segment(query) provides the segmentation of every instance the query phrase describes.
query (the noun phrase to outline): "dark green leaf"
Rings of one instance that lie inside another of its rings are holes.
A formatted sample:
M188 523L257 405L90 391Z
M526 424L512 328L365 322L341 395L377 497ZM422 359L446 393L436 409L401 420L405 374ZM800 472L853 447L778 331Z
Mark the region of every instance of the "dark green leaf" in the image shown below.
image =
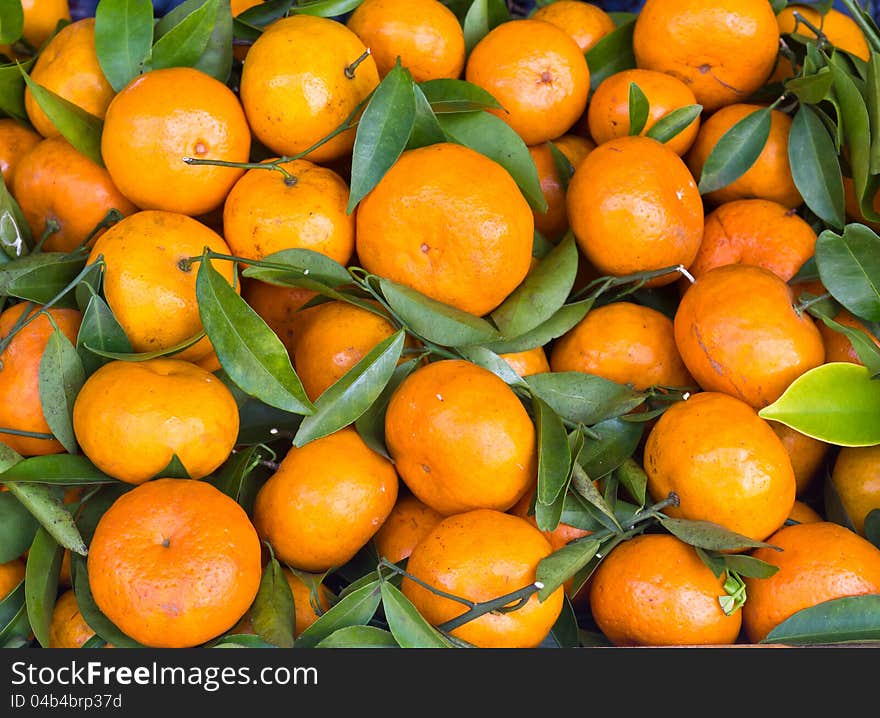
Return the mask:
M586 531L594 532L603 528L602 522L598 521L593 510L579 495L574 492L569 492L565 497L561 523Z
M601 546L601 541L589 538L583 538L570 543L545 557L538 564L536 572L536 580L544 584L538 593L539 600L543 601L592 560Z
M0 295L9 295L44 305L58 295L84 268L87 258L83 253L42 252L37 254L27 255L6 264L0 265Z
M0 249L0 266L4 263L6 258L15 260L27 254L32 244L32 235L28 224L19 204L9 191L0 175Z
M360 436L371 449L390 459L385 442L385 434L384 430L386 410L392 394L404 379L416 369L420 361L417 356L396 366L390 379L378 397L356 421L355 426Z
M72 516L56 493L47 484L8 482L4 476L4 484L31 513L55 540L70 551L85 556L87 552L87 547L82 538Z
M825 309L822 302L818 302L809 307L808 311L812 316L816 317L832 330L842 333L849 341L862 364L868 368L872 375L880 374L880 347L864 332L856 328L842 324L834 320Z
M628 457L615 469L613 474L634 500L638 502L640 506L645 506L646 496L647 476L644 470L632 457Z
M622 24L614 30L603 37L590 49L585 54L590 73L591 89L595 90L604 79L624 70L636 68L636 62L633 47L633 35L635 24L634 18Z
M583 447L577 457L578 462L589 476L599 478L611 472L623 463L635 450L643 434L643 425L612 418L601 422L591 427L594 433L598 434L600 438L585 437Z
M831 295L855 316L872 321L880 321L880 237L869 228L860 224L848 224L840 236L831 230L821 232L816 242L815 255L821 281Z
M87 377L109 360L88 347L94 347L100 351L121 354L129 354L133 351L129 340L110 308L100 295L93 293L88 301L77 336L76 347Z
M433 626L419 613L415 607L398 588L386 581L382 581L380 586L383 610L391 632L397 643L404 648L449 648L453 645Z
M262 28L268 25L274 21L288 14L294 4L295 0L266 0L236 15L236 19L244 22L253 27ZM361 2L364 0L357 0Z
M662 143L666 143L680 134L683 130L691 125L700 115L703 109L702 105L696 104L675 109L662 117L646 132L646 136L657 140Z
M166 466L152 478L171 478L190 479L191 477L188 471L176 453L174 453Z
M745 554L721 554L726 569L730 571L734 571L741 576L753 578L768 578L773 575L779 570L777 566L749 555Z
M489 342L500 338L496 329L484 319L428 297L413 289L384 278L379 279L381 291L393 310L402 320L407 327L426 340L445 346L464 346Z
M314 406L309 400L292 366L287 349L265 322L232 287L220 273L212 267L209 261L204 260L200 262L196 285L196 292L202 322L223 368L232 380L246 393L270 405L283 410L306 415L314 412Z
M591 425L626 413L642 403L646 396L643 392L638 392L627 386L615 383L598 376L577 372L550 372L530 376L526 378L534 393L541 397L562 417L576 423Z
M538 347L542 347L570 330L582 320L593 306L594 298L588 298L562 307L549 319L534 329L517 338L507 341L497 341L486 344L487 348L499 354L520 352Z
M102 0L98 5L95 12L95 43L99 65L112 88L117 92L124 88L129 82L145 70L150 56L153 39L153 6L151 0Z
M547 212L547 202L542 190L535 163L524 142L511 127L497 116L484 111L440 115L438 119L449 140L470 148L488 157L504 167L516 182L525 198L534 211Z
M525 279L490 315L505 339L514 339L533 330L554 316L564 304L574 284L578 268L579 254L573 234L568 233L556 247L529 272Z
M118 484L118 480L100 471L90 460L83 456L62 453L50 455L29 457L5 470L0 476L2 482L55 484L64 486L93 485L109 483Z
M760 643L780 643L794 645L801 645L875 641L880 640L880 595L869 594L834 599L800 610L778 625L763 639Z
M315 645L315 648L397 648L400 646L390 632L374 626L349 626L338 629Z
M258 464L262 458L260 445L246 447L240 450L234 450L231 455L212 476L205 480L210 483L235 501L238 501L243 483Z
M790 79L785 82L785 88L797 96L803 105L816 105L829 98L833 83L833 76L827 65L815 73Z
M574 173L575 169L565 154L558 148L554 142L549 141L548 144L553 160L555 169L560 182L560 186L564 194L567 193L570 180ZM550 246L546 252L538 257L543 259L552 247L551 243L547 242ZM536 235L540 236L536 229L535 231ZM536 256L533 251L533 256Z
M297 286L290 281L300 277L305 283L306 288L311 288L316 283L332 288L350 284L352 279L346 268L328 256L312 250L300 248L292 248L269 254L261 262L276 265L282 265L286 268L262 266L255 264L250 265L242 272L244 276L275 284L279 278L285 277L283 284Z
M873 175L880 173L880 54L872 50L867 67L867 80L866 85L867 107L869 114L871 137L869 172Z
M405 331L401 329L378 344L315 400L316 411L303 420L293 440L294 446L301 447L309 442L337 431L355 422L378 398L390 380L402 353L406 336Z
M102 486L80 505L76 518L76 524L86 543L90 543L98 523L102 516L119 497L133 489L134 485L117 481L111 485ZM77 564L71 563L71 569L72 575Z
M875 546L880 548L880 508L876 508L869 511L865 516L863 528L865 538Z
M233 21L230 4L226 2L216 2L216 0L186 0L165 14L159 21L155 29L155 35L157 42L206 4L214 5L215 9L212 21L212 29L206 45L201 54L191 66L208 74L225 84L229 79L233 63Z
M715 551L741 551L753 548L767 547L776 548L765 542L754 540L727 529L714 522L672 518L660 515L659 520L663 527L676 537L692 546Z
M283 436L291 438L301 422L303 416L275 408L248 396L246 400L239 404L239 433L236 444L245 446L265 443L279 438L279 432L284 432ZM220 373L225 377L225 371Z
M39 527L39 524L29 511L10 492L2 492L0 496L0 564L9 562L21 557L30 546Z
M218 0L205 0L201 4L166 31L159 34L164 28L157 28L157 39L152 49L151 65L153 70L174 67L193 67L207 48L213 28L218 7Z
M634 136L639 134L643 131L649 117L650 109L650 104L648 99L639 86L634 82L630 82L628 99L629 119L629 134Z
M406 149L414 149L445 141L446 137L434 111L419 85L414 85L415 111L413 126L408 140Z
M480 346L458 348L457 352L463 358L488 370L495 374L509 385L519 387L527 387L525 380L521 377L517 373L507 361L487 348Z
M417 86L423 93L435 114L441 114L478 111L485 109L501 109L501 105L490 93L481 87L465 80L449 78L441 78L421 82Z
M816 112L809 105L802 105L794 117L789 137L788 150L789 160L795 184L806 204L816 215L835 228L843 228L845 221L844 187L838 156L832 139Z
M77 396L85 380L84 368L76 349L64 333L56 328L50 336L39 364L38 383L41 408L46 421L53 434L70 454L79 453L79 448L73 425L73 407Z
M134 648L143 647L139 643L124 633L103 614L95 602L90 587L86 561L80 556L71 554L71 575L78 608L83 618L91 629L101 638L119 648Z
M291 9L294 14L306 14L330 18L346 14L356 8L364 0L301 0L300 2L296 2Z
M10 45L20 39L22 35L24 24L24 14L20 0L12 0L6 2L0 3L0 43Z
M557 620L545 640L540 647L557 648L575 648L580 647L577 618L568 596L564 597L563 607Z
M23 580L0 601L0 648L11 647L11 643L17 639L26 639L32 630L27 617L27 610L25 598L25 582Z
M238 648L277 648L273 644L267 643L258 636L250 634L234 634L224 636L215 643L208 647L217 649Z
M763 151L770 134L772 116L770 108L761 108L751 113L730 127L718 141L705 161L699 181L699 191L704 194L726 187L744 175L755 163Z
M294 642L295 610L291 588L282 571L281 564L272 556L264 568L258 592L249 613L255 632L263 639L273 645L284 648L291 648Z
M537 502L547 505L553 504L566 487L570 474L571 458L567 432L561 418L548 404L539 397L533 395L532 402L537 432L538 454ZM557 526L545 527L538 525L543 530L553 530Z
M28 116L25 108L24 97L25 80L19 66L25 73L29 72L35 61L35 57L15 64L11 64L0 67L0 112L5 114L24 123L28 123Z
M494 27L510 19L510 15L506 3L502 0L473 0L463 20L463 27L466 49L466 55L470 53L474 46Z
M366 625L373 618L381 601L381 590L379 580L375 580L347 595L302 632L295 642L295 647L306 648L313 647L338 630L345 627Z
M357 205L378 183L406 148L415 121L416 111L414 85L410 72L402 67L398 59L397 63L376 88L364 111L357 128L352 157L350 192L347 210L350 214Z
M622 533L623 529L612 508L599 491L594 482L593 478L587 475L576 462L573 466L571 483L576 492L592 507L600 513L594 514L611 532Z
M64 552L62 547L42 526L36 533L28 554L25 579L25 593L28 617L36 640L45 648L49 647L49 638L52 616L58 591L58 579Z

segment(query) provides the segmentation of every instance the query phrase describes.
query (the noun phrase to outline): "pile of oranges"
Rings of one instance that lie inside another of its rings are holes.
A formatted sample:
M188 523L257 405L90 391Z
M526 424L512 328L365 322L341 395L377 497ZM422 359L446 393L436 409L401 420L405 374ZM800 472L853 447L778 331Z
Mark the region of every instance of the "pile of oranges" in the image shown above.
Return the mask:
M95 16L71 22L67 2L21 2L20 27L3 22L8 95L0 98L0 208L0 525L0 633L6 646L78 647L315 646L489 647L676 646L850 641L880 638L880 439L850 440L848 432L880 420L874 377L879 373L876 177L869 161L876 109L859 105L880 50L865 16L770 0L648 0L638 15L612 14L584 0L544 1L526 18L493 1L363 0L330 17L340 3L189 0L156 23L146 4L100 2ZM866 399L825 419L820 410L854 391Z

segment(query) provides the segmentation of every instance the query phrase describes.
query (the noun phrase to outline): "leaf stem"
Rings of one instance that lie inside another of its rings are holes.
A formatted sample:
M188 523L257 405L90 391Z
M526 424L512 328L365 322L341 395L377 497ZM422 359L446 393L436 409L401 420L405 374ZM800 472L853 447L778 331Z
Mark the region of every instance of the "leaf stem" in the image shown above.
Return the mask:
M52 434L19 430L10 428L0 427L0 434L6 434L43 440L55 440L56 437Z
M40 238L35 246L31 251L31 254L35 254L40 252L43 246L50 236L60 231L61 228L59 223L55 219L50 217L46 221L46 226Z

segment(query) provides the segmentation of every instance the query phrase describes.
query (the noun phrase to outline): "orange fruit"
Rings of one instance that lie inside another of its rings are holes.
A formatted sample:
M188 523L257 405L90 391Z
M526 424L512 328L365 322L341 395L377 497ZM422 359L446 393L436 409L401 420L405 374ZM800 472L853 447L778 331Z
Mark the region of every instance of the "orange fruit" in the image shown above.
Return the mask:
M324 254L344 265L351 259L355 242L355 218L346 211L349 195L348 184L334 171L305 160L295 160L281 165L290 175L267 169L251 169L236 181L225 200L223 208L223 235L233 254L250 259L261 259L270 254L291 248L306 249Z
M760 155L751 167L740 177L724 187L706 194L705 201L716 205L740 199L756 198L773 201L790 209L795 208L802 204L803 200L793 180L788 153L788 143L792 120L786 113L773 109L771 113L771 127L769 136ZM740 103L726 106L709 116L702 124L696 139L685 159L695 178L700 179L706 161L721 137L736 124L753 113L762 109L760 105Z
M303 313L299 331L294 340L293 364L308 396L313 401L340 378L379 343L394 334L395 328L387 317L342 301L331 301L316 306Z
M520 18L502 23L491 30L472 49L465 66L465 79L489 92L504 109L490 111L508 123L527 145L535 145L563 135L576 123L586 108L590 85L590 72L583 53L575 41L567 32L546 21Z
M419 499L441 514L448 515L478 508L488 508L504 511L512 507L536 480L537 460L534 424L514 391L492 372L464 360L449 359L438 361L419 367L400 384L390 399L385 418L386 444L402 480Z
M22 317L26 314L28 323L18 330L0 354L0 428L45 434L51 433L43 412L39 389L39 367L45 348L55 329L47 313L69 341L75 345L82 317L77 309L54 307L47 309L24 302L7 307L0 315L0 341L5 342ZM64 450L60 442L54 439L42 439L0 432L0 441L24 457L59 453ZM35 320L30 317L39 312Z
M855 190L854 182L852 178L844 175L843 180L846 218L850 221L854 221L866 225L876 232L880 232L880 222L874 222L865 218L858 201ZM871 204L874 211L880 211L880 193L876 193L873 198Z
M864 447L842 447L835 458L830 479L831 485L854 529L860 535L865 536L864 526L865 518L872 510L880 508L880 446L866 446Z
M134 79L113 98L107 110L101 138L101 151L108 171L120 191L141 209L159 209L193 216L205 214L221 206L236 180L244 173L244 169L209 165L192 166L184 162L185 157L233 162L248 162L251 144L251 131L238 98L230 88L206 73L192 67L175 67L145 72Z
M307 315L299 311L303 306L317 296L316 292L302 288L281 286L245 277L242 282L241 294L247 303L267 324L279 338L287 349L290 356L293 357L298 326Z
M484 155L458 144L439 143L403 153L358 207L356 221L356 253L362 266L370 272L413 288L432 298L477 315L484 315L498 306L524 279L531 265L534 225L531 209L513 179L503 167Z
M48 648L80 648L90 639L95 636L95 632L86 622L79 609L76 597L72 589L68 589L59 595L54 606L50 623Z
M747 403L726 394L706 391L693 394L686 400L671 405L660 417L648 435L644 450L644 468L647 475L647 488L654 501L664 500L673 491L681 502L664 510L669 516L712 522L757 541L763 541L784 523L795 499L796 484L791 462L783 444L767 422Z
M285 566L282 572L291 590L294 603L295 615L295 621L294 636L297 637L320 617L312 604L311 590L305 582ZM321 584L317 593L317 601L322 613L327 611L331 606L330 600L331 594L325 585Z
M666 146L651 138L623 137L605 142L588 155L577 168L568 188L567 205L570 222L579 246L590 263L602 274L617 276L681 265L688 267L698 252L704 226L703 203L693 178L681 158ZM679 275L674 272L650 281L648 286L660 286L675 281Z
M445 78L458 79L465 65L465 44L463 28L454 13L438 0L363 0L349 17L346 24L371 51L381 78L387 75L399 58L402 66L408 69L414 81L419 82Z
M15 172L22 158L36 145L44 138L19 120L7 117L0 119L0 170L4 182L7 188L12 188Z
M724 203L709 213L706 218L703 239L694 262L689 267L690 274L698 279L708 269L726 264L737 263L757 265L771 270L787 283L814 253L816 234L810 225L793 210L773 201L761 199L743 199Z
M25 574L25 563L22 559L18 558L5 563L0 563L0 600L5 598L24 580Z
M880 593L880 551L868 541L849 529L832 522L822 521L781 527L766 541L779 549L761 548L753 551L751 556L779 567L778 571L768 578L744 578L748 597L743 609L743 628L751 643L757 643L765 639L774 628L800 610L837 598Z
M291 567L317 573L345 564L370 540L391 512L398 496L398 476L392 463L368 447L353 427L349 426L299 447L290 448L277 470L259 490L254 504L254 523L262 539L271 545L277 558Z
M565 186L560 176L556 161L549 143L543 143L528 148L537 170L542 192L549 208L544 212L533 211L536 230L549 240L556 243L569 228L565 196ZM591 140L576 135L568 134L556 139L552 142L574 169L596 146Z
M536 568L540 560L551 553L551 546L541 532L519 517L489 509L477 509L450 516L438 523L426 537L415 546L407 561L407 570L410 575L444 592L476 602L483 602L503 596L534 583ZM454 636L481 648L535 648L546 637L562 610L564 590L560 587L541 603L536 595L531 595L522 607L507 613L489 612L451 631ZM437 595L405 576L401 584L402 592L431 624L439 626L468 610L460 603Z
M843 333L826 325L823 321L817 320L816 324L821 334L825 348L825 362L846 362L858 364L863 364L849 338ZM861 332L869 338L880 348L880 339L870 331L862 321L842 307L832 319L838 323Z
M576 42L582 53L586 53L604 37L616 28L613 18L604 10L597 5L579 0L558 0L536 9L531 15L532 19L545 21L555 25L569 34Z
M594 620L605 637L615 646L639 646L728 645L736 642L742 623L742 612L738 609L727 616L718 600L725 596L724 575L717 577L701 559L692 546L669 534L643 534L617 544L599 564L591 578L589 594L590 606Z
M99 64L95 42L95 17L86 17L65 26L52 38L39 54L29 74L33 81L98 118L103 119L115 92L105 76ZM24 97L26 113L32 125L44 137L60 136L60 131L43 111L30 90L26 87Z
M59 22L72 20L68 0L21 0L24 20L22 37L36 50L40 49L44 42L54 34Z
M166 350L190 339L203 330L195 290L198 262L188 267L180 264L183 259L201 256L205 248L229 255L229 247L217 233L187 215L159 210L143 210L126 217L101 235L94 243L88 260L91 264L100 257L104 259L103 288L105 297L136 352ZM212 352L212 346L206 336L177 354L175 358L193 361L204 359ZM211 259L214 268L232 285L235 278L233 262Z
M693 385L694 381L685 367L675 343L672 320L657 310L630 302L618 301L593 309L574 327L554 342L550 355L550 366L553 372L582 372L599 376L621 384L629 384L641 391L653 386L684 387Z
M235 445L239 428L238 408L232 393L222 381L210 372L186 361L161 358L137 362L111 361L99 368L87 378L75 400L73 410L73 426L82 451L98 468L117 479L132 484L139 484L161 473L176 455L192 479L200 479L210 474L228 458Z
M291 156L304 152L341 125L378 84L379 77L375 59L370 54L353 67L366 51L366 47L357 35L342 23L332 19L300 14L276 20L269 25L251 47L244 61L240 84L240 98L254 136L278 156ZM307 159L320 163L340 158L351 151L354 141L354 129L342 133L307 154Z
M416 545L445 517L422 502L414 494L400 494L391 512L373 537L374 545L379 556L395 563L407 559Z
M773 70L778 52L779 30L772 7L766 0L647 0L638 14L634 27L633 48L638 67L667 73L677 77L689 85L703 109L711 113L723 106L743 101L763 85Z
M42 246L44 251L72 251L82 244L92 235L111 209L117 209L124 217L138 210L115 186L107 170L77 150L61 136L43 139L20 159L10 190L21 208L36 243L49 228L48 223L53 220L59 228L50 234Z
M676 110L697 103L693 92L685 82L670 74L646 69L633 69L617 72L607 77L597 86L587 109L587 117L590 134L596 143L601 144L611 139L631 135L629 102L630 86L634 83L644 94L648 101L648 116L643 128L638 134L643 136L663 117ZM664 144L680 156L684 155L696 139L700 125L699 115L686 127Z
M499 354L499 356L509 364L519 376L524 377L540 373L545 373L551 371L546 353L544 347L540 346L532 349L516 352Z
M761 408L775 401L798 376L824 362L825 351L819 331L811 316L795 311L793 292L790 286L771 271L757 266L742 264L731 264L710 269L686 290L676 311L674 321L675 340L686 367L704 390L725 392L742 399L755 408Z
M93 597L100 610L127 635L148 647L177 648L196 646L225 632L239 621L255 599L262 573L260 540L243 507L207 482L184 479L161 478L138 485L117 499L99 520L89 547L87 570Z
M770 426L781 440L791 460L796 480L798 497L806 494L813 485L831 447L827 443L805 435L779 422L771 421Z
M811 523L825 520L820 514L808 504L800 500L796 500L793 505L788 518L799 523Z

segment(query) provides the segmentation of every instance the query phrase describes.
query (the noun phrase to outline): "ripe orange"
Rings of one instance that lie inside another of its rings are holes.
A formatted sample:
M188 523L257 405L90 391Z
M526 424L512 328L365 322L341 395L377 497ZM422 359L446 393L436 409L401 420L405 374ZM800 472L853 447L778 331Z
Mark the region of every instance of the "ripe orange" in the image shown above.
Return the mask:
M842 447L834 461L830 481L847 516L858 534L864 536L864 521L869 512L880 507L880 446L866 446L864 447Z
M662 118L673 111L697 103L693 92L685 82L670 74L646 69L632 69L615 73L609 76L598 85L589 103L587 117L590 134L597 144L601 144L611 139L630 135L630 110L629 99L630 87L633 82L643 92L649 103L648 119L638 135L644 135ZM699 115L691 123L665 144L679 156L684 155L696 139L700 125Z
M743 608L743 628L750 641L755 644L765 639L771 630L798 611L832 599L859 595L880 593L880 550L851 530L834 523L822 521L782 527L767 539L768 543L781 549L761 548L752 552L752 556L777 566L779 570L768 578L745 578L748 599Z
M229 457L238 436L239 424L238 408L232 393L222 381L210 372L186 361L162 358L138 362L110 361L88 377L73 404L73 426L82 451L102 471L126 483L140 484L162 472L176 455L193 479L203 478L215 470Z
M42 140L18 161L20 172L16 172L10 189L21 208L36 243L48 229L48 223L54 220L59 230L50 234L42 246L44 251L72 251L85 242L112 209L116 209L124 216L134 213L137 209L115 186L108 172L76 149L64 137L58 136Z
M269 25L251 47L244 61L240 85L240 97L253 135L278 156L291 156L305 151L341 125L378 84L379 76L374 58L370 55L352 67L366 52L366 47L357 35L340 22L326 18L300 14L277 20ZM355 130L348 130L310 152L306 159L320 163L340 158L352 150Z
M349 195L348 184L334 171L305 160L281 164L290 176L269 169L251 169L236 181L225 200L223 210L223 235L234 255L251 259L260 259L272 253L291 248L307 249L324 254L344 265L348 263L353 253L355 241L355 218L346 211Z
M567 32L546 21L530 19L514 19L498 25L479 41L469 54L465 67L465 79L481 87L493 95L503 109L491 111L509 124L527 145L535 145L563 135L575 124L586 108L590 85L590 73L583 52Z
M825 347L825 362L848 362L858 364L863 364L849 338L843 333L826 325L823 321L819 320L817 324ZM869 337L880 349L880 339L870 331L862 321L845 309L841 309L833 318L837 323L859 331Z
M251 145L251 134L245 114L235 93L220 81L197 69L188 67L175 67L146 72L135 78L114 97L107 110L101 140L102 156L112 179L122 193L141 209L159 209L194 216L205 214L221 206L233 185L245 170L236 167L192 166L183 161L187 157L234 162L248 162Z
M756 198L774 201L790 209L795 208L802 204L803 200L793 180L788 153L788 143L792 120L786 113L773 109L771 113L771 130L763 150L753 165L738 179L726 186L705 195L706 201L716 205L740 199ZM739 103L726 106L709 116L702 125L695 141L687 155L686 161L695 178L700 179L706 160L721 138L732 126L763 107L753 104Z
M577 168L569 186L567 198L568 215L577 241L587 259L601 274L622 275L680 265L689 266L697 253L704 227L703 203L695 182L684 162L672 150L652 138L624 137L607 141L595 149ZM678 274L671 273L650 282L648 286L658 286L676 281Z
M298 310L317 296L315 291L294 287L288 287L275 285L250 278L244 278L242 282L241 294L250 307L259 315L276 334L287 349L290 356L293 357L298 326L306 315Z
M796 500L793 505L788 518L799 523L811 523L825 520L820 514L808 504L800 500Z
M755 409L739 399L717 392L699 392L669 407L660 417L648 435L644 451L644 466L647 476L647 488L654 501L664 500L673 491L679 496L680 504L664 510L668 515L681 518L710 521L755 540L762 541L784 523L795 499L796 484L791 462L784 446L767 421L759 417Z
M560 176L550 143L543 143L528 148L536 167L542 191L548 206L547 212L534 211L535 229L552 242L558 241L570 227L567 214L565 186ZM563 155L574 169L595 147L595 143L586 138L571 134L553 140L553 144Z
M127 635L148 647L177 648L196 646L225 632L239 621L255 599L262 573L260 540L243 507L205 481L161 478L143 483L119 497L100 519L89 547L87 570L93 597L100 610Z
M438 361L419 367L402 382L392 396L385 417L386 444L401 477L414 495L444 516L482 507L506 512L535 482L537 466L534 424L516 394L492 372L466 361L450 359Z
M356 253L362 266L370 272L411 287L435 299L476 315L486 314L498 306L524 279L531 265L534 225L531 209L513 179L503 167L482 154L458 144L438 143L404 153L358 206L356 224Z
M585 53L594 46L606 35L613 31L616 27L613 18L604 10L597 5L579 0L558 0L538 8L532 13L531 18L537 20L543 20L555 25L566 32L574 39L581 51Z
M399 495L391 512L373 537L374 545L379 556L396 563L408 558L415 546L445 517L412 495L407 493Z
M5 598L24 580L25 574L25 563L22 559L18 558L5 563L0 564L0 600Z
M766 0L647 0L636 18L633 40L634 53L638 67L667 73L677 77L690 86L705 111L712 112L723 106L743 101L764 84L773 70L778 51L779 31L773 9Z
M533 584L538 562L551 553L551 546L541 532L519 517L489 509L477 509L447 517L433 528L427 536L415 546L407 562L407 570L410 575L442 591L476 602L489 601ZM478 647L489 648L534 648L541 643L559 616L563 603L563 591L560 587L542 602L533 594L521 608L507 613L495 612L488 613L453 630L452 634ZM405 576L400 589L432 625L440 625L465 612L464 605L433 593Z
M24 18L23 37L35 50L39 50L45 41L51 37L58 26L59 22L72 20L68 0L21 0L21 4Z
M51 433L43 413L39 389L39 371L40 361L54 329L46 313L50 314L55 323L71 343L75 344L82 317L81 313L75 309L53 307L46 311L25 301L8 307L0 315L0 340L4 342L23 315L29 316L29 323L16 333L0 356L0 428L47 434ZM0 441L24 457L59 453L63 451L61 443L54 439L41 439L0 432ZM30 320L30 315L41 312L36 319Z
M51 618L48 648L80 648L90 639L95 636L95 632L86 622L79 609L76 597L72 589L68 589L60 594L55 603Z
M33 81L67 100L96 117L103 119L115 92L105 76L98 61L95 40L95 17L86 17L67 25L53 37L39 54L29 75ZM30 90L26 88L24 96L26 113L34 128L44 137L59 136L60 132L40 107Z
M189 216L160 210L145 210L129 215L96 239L89 256L90 263L103 256L104 263L103 288L106 299L137 353L168 349L188 340L203 330L195 291L198 263L188 267L180 265L183 259L201 256L205 247L218 253L229 254L229 247L217 233ZM213 351L210 341L204 336L197 343L174 355L178 359L198 361L207 357ZM234 280L233 264L227 261L211 260L214 268L232 284Z
M770 426L781 440L791 460L796 480L798 497L806 494L811 488L819 475L819 471L822 466L831 446L825 442L807 436L779 422L771 421Z
M697 278L709 269L726 264L737 263L757 265L771 270L787 283L814 253L816 234L810 225L793 210L773 201L761 199L741 199L722 204L707 215L703 237L697 256L689 268L691 275Z
M44 138L25 124L13 118L0 118L0 170L4 182L7 188L11 188L14 180L14 175L22 157Z
M500 354L499 356L509 364L519 376L524 377L540 373L545 373L551 371L546 353L544 347L540 346L528 350L517 352Z
M675 343L672 320L657 310L630 302L617 301L591 310L578 324L554 343L550 355L550 366L553 372L577 371L596 375L621 384L631 384L636 390L644 390L652 386L685 387L694 385L694 381L685 367Z
M416 83L443 78L458 79L465 65L465 44L463 28L454 13L438 0L364 0L349 17L346 24L371 51L381 78L388 74L399 58L402 66L408 69Z
M705 273L685 292L675 314L674 325L676 343L685 365L704 390L724 392L740 398L757 409L774 402L798 376L824 362L824 348L819 331L810 315L795 311L792 288L770 270L747 264L730 264L712 269Z
M271 545L277 558L292 567L312 572L321 572L345 564L370 540L391 512L398 495L398 477L391 462L368 447L353 427L347 427L329 435L290 449L277 470L259 490L254 504L254 523L262 539Z
M718 600L725 595L724 576L716 577L712 571L700 558L693 547L669 534L643 534L620 543L601 561L591 578L589 597L593 618L605 637L615 646L729 645L737 641L742 622L742 612L738 609L727 616Z

